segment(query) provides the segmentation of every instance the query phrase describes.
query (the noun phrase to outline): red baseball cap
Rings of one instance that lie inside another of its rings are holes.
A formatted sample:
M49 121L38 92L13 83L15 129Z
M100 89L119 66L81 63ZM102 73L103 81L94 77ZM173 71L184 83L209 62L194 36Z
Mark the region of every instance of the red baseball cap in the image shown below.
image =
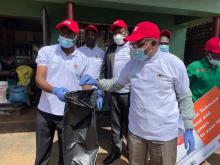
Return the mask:
M126 41L135 42L141 39L145 38L149 38L157 40L159 40L160 36L160 31L157 25L151 22L147 21L143 22L141 22L136 25L131 35L127 36L124 40Z
M126 29L128 29L128 27L126 23L122 20L117 20L115 21L114 21L112 25L110 27L110 31L113 31L115 27L122 27Z
M170 39L171 37L171 32L168 30L163 30L160 34L160 36L165 36Z
M208 51L213 53L220 54L220 38L216 37L213 37L207 41L205 45L205 51Z
M96 32L97 34L98 32L98 28L96 26L92 25L88 25L85 29L85 31L92 30Z
M65 20L60 23L56 25L56 29L59 29L63 27L64 26L68 27L70 30L78 34L79 34L78 22L77 24L77 22L72 20L73 19L67 19Z

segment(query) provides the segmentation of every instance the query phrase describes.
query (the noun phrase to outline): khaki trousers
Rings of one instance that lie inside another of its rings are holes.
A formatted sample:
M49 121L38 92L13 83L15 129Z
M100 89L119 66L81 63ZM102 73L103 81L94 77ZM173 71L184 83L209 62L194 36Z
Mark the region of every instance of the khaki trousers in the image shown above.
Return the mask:
M144 139L137 136L129 132L128 138L129 154L129 164L132 165L174 165L176 164L177 144L177 138L174 139L169 141L153 141Z

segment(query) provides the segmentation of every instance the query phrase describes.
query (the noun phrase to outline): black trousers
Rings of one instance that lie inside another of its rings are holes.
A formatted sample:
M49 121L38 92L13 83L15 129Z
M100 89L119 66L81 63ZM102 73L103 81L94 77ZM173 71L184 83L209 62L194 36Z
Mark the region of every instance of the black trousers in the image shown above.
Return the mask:
M111 121L112 139L112 148L111 153L113 153L118 154L122 152L122 140L123 134L127 139L128 131L128 117L130 102L130 94L128 93L118 93L112 92L114 93L111 93L110 105L111 111Z
M56 130L57 130L58 135L59 153L59 158L58 165L64 165L62 147L62 136L63 120L63 116L58 116L43 112L39 110L38 110L37 114L36 131L36 154L35 165L47 165L49 161L52 149L54 135Z

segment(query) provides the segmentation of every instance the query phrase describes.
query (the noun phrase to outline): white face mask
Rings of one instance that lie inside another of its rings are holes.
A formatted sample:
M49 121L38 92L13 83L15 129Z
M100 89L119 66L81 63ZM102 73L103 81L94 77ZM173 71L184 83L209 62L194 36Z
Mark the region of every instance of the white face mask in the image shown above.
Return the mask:
M124 39L123 41L124 37L122 34L117 34L113 36L114 43L115 42L117 45L121 45L125 43Z
M220 63L220 61L219 60L211 59L210 58L209 62L214 65L219 65Z

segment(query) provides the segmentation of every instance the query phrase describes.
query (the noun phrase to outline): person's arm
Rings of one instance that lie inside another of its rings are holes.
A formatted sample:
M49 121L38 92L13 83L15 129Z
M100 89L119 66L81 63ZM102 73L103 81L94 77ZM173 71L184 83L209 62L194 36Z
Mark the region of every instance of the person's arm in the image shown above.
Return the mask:
M191 91L189 87L189 80L185 66L182 62L178 64L175 65L178 65L178 70L176 70L177 77L175 83L175 89L180 112L183 118L184 124L185 129L193 129L194 110L194 105L192 99L192 95Z
M177 92L177 98L180 111L182 118L183 116L184 125L185 129L193 129L194 110L194 105L192 99L192 94L190 90L188 90L188 91L182 94L178 94Z
M37 85L44 91L50 93L52 93L57 96L59 100L64 101L64 96L66 92L69 92L69 90L63 87L54 87L46 81L47 72L50 59L49 56L49 54L44 51L44 48L43 48L39 50L37 58L36 57L37 68L35 80ZM50 51L49 53L51 53Z
M115 79L101 79L97 80L88 75L83 75L80 80L80 85L83 85L88 84L98 86L99 89L106 91L111 92L122 89L125 85L129 83L129 79L128 77L130 62L128 62L125 66L120 73L120 74L117 80Z
M187 72L190 83L190 84L194 81L195 77L195 70L196 66L195 65L197 64L192 63L188 65L187 68Z
M45 49L45 47L39 50L38 55L35 62L37 63L37 67L35 79L37 86L41 89L47 92L52 93L52 89L53 89L52 85L50 84L46 81L47 71L50 59L48 54L47 53Z
M38 85L39 88L49 93L52 93L53 86L49 84L46 80L47 70L47 66L42 65L38 65L37 67L35 80L37 85Z
M192 88L191 84L195 83L193 82L197 80L196 71L196 67L197 69L196 63L191 63L191 64L187 66L187 72L190 83L190 89L192 90ZM192 91L192 95L193 102L195 102L197 99L193 94L194 91Z
M125 86L120 84L120 82L119 84L117 80L113 79L102 79L98 81L98 88L100 88L102 90L110 92L116 91L121 89Z
M192 99L192 95L189 86L189 81L187 73L185 66L181 61L178 65L178 63L175 64L177 65L176 74L177 75L175 83L175 89L178 103L180 111L180 115L182 116L184 123L185 130L184 135L184 141L185 149L187 150L187 154L189 154L192 152L193 152L195 145L195 141L193 133L193 127L194 111L194 107Z
M123 68L121 71L119 76L117 80L115 79L107 80L109 79L103 79L99 80L98 85L98 87L106 91L110 91L110 92L122 89L125 85L129 83L128 73L129 73L131 63L129 61Z

